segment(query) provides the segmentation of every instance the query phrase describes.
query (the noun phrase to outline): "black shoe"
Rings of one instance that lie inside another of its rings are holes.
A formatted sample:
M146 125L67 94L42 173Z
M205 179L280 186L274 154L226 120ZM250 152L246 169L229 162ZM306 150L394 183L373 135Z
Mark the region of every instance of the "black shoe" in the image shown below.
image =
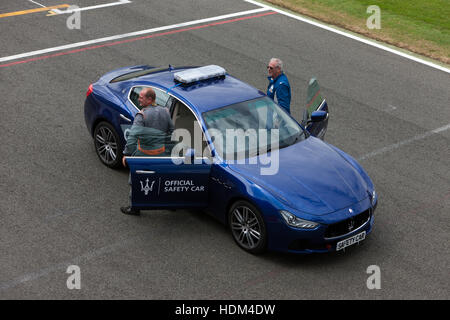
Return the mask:
M130 215L134 215L139 216L140 214L140 210L136 209L134 209L130 206L126 207L121 207L120 209L122 213Z

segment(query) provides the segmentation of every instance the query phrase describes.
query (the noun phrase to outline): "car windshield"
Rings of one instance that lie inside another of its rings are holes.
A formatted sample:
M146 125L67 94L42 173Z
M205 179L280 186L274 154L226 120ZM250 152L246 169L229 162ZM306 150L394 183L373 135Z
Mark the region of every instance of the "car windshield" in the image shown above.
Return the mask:
M272 100L267 97L263 97L257 99L246 101L203 113L203 117L216 150L223 159L230 160L252 157L279 148L283 148L298 142L304 140L306 136L304 129L300 126L280 107Z

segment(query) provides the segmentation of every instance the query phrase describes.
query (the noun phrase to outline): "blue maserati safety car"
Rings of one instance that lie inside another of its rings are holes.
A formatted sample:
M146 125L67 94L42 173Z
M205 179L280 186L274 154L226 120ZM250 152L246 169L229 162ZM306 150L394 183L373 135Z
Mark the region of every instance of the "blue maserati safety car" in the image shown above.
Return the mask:
M201 208L229 226L233 238L240 247L251 253L260 253L267 249L299 253L339 251L362 241L371 232L378 198L371 180L364 170L353 158L337 148L323 141L328 122L328 106L315 79L310 81L303 119L300 124L262 92L228 74L220 66L155 68L145 65L116 69L89 86L85 104L85 118L87 127L94 140L95 149L100 160L109 167L117 167L121 164L123 148L135 116L140 110L138 95L143 88L152 87L156 93L156 102L170 113L175 129L162 153L155 155L133 156L125 158L130 169L132 184L132 206L141 209Z

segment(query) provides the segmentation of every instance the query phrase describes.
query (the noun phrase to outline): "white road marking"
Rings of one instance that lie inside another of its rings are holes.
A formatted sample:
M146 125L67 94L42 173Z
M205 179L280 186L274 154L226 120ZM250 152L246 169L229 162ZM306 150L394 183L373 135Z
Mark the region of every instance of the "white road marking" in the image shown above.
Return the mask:
M341 35L352 39L369 45L389 52L417 62L448 73L450 73L450 69L440 65L403 52L389 47L376 42L375 41L366 39L359 36L342 31L330 26L310 20L299 15L292 14L271 6L263 4L253 0L242 0L244 1L279 13L284 15L295 19L318 27Z
M54 15L63 14L67 14L79 11L83 11L97 9L113 6L131 3L133 1L125 0L120 0L117 2L109 3L105 4L97 5L86 7L74 9L71 9L63 10L56 9L50 10L56 14Z
M47 7L39 3L32 0L28 0L28 1L33 3L37 5L43 7Z
M360 157L356 160L360 161L379 155L396 149L416 141L424 139L432 135L440 133L450 129L450 124L448 124L444 126L427 132L402 141L376 150Z
M119 35L112 36L91 40L74 43L61 46L43 49L4 57L0 58L0 62L9 61L48 53L58 51L76 48L89 45L131 37L167 30L199 24L214 21L257 13L265 11L269 11L269 9L263 8L256 9L218 16L176 24L160 27L138 31Z

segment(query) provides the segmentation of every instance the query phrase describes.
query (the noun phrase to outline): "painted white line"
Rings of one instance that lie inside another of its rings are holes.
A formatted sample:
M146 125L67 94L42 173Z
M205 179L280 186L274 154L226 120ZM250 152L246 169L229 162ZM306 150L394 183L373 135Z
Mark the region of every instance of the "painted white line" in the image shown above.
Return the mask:
M117 2L109 3L105 4L97 5L86 7L74 9L70 9L64 10L54 9L50 11L54 12L56 15L61 14L67 14L79 11L83 11L97 9L108 7L125 4L131 3L133 1L125 0L120 0Z
M436 134L443 132L450 129L450 124L448 124L444 126L413 137L409 139L384 147L369 153L358 158L357 160L360 161L379 155L396 149L416 141L421 140L430 136Z
M378 43L374 41L363 38L343 31L318 22L307 19L299 15L292 14L271 6L263 4L253 0L242 0L244 1L279 13L284 15L295 19L318 27L338 34L352 39L369 45L389 52L417 62L431 67L445 72L450 73L450 69L445 67L417 57L403 52Z
M28 0L28 1L33 3L37 5L43 7L47 7L39 3L32 0Z
M450 129L450 124L447 125L433 130L431 131L436 134L447 130Z
M4 57L0 58L0 62L10 61L17 59L25 58L42 54L46 54L52 52L70 49L94 44L110 41L147 34L172 29L189 26L202 23L226 19L241 16L257 13L270 10L265 8L252 9L254 10L243 11L225 15L218 16L176 24L160 27L112 36L91 40L69 44L61 46L43 49Z

